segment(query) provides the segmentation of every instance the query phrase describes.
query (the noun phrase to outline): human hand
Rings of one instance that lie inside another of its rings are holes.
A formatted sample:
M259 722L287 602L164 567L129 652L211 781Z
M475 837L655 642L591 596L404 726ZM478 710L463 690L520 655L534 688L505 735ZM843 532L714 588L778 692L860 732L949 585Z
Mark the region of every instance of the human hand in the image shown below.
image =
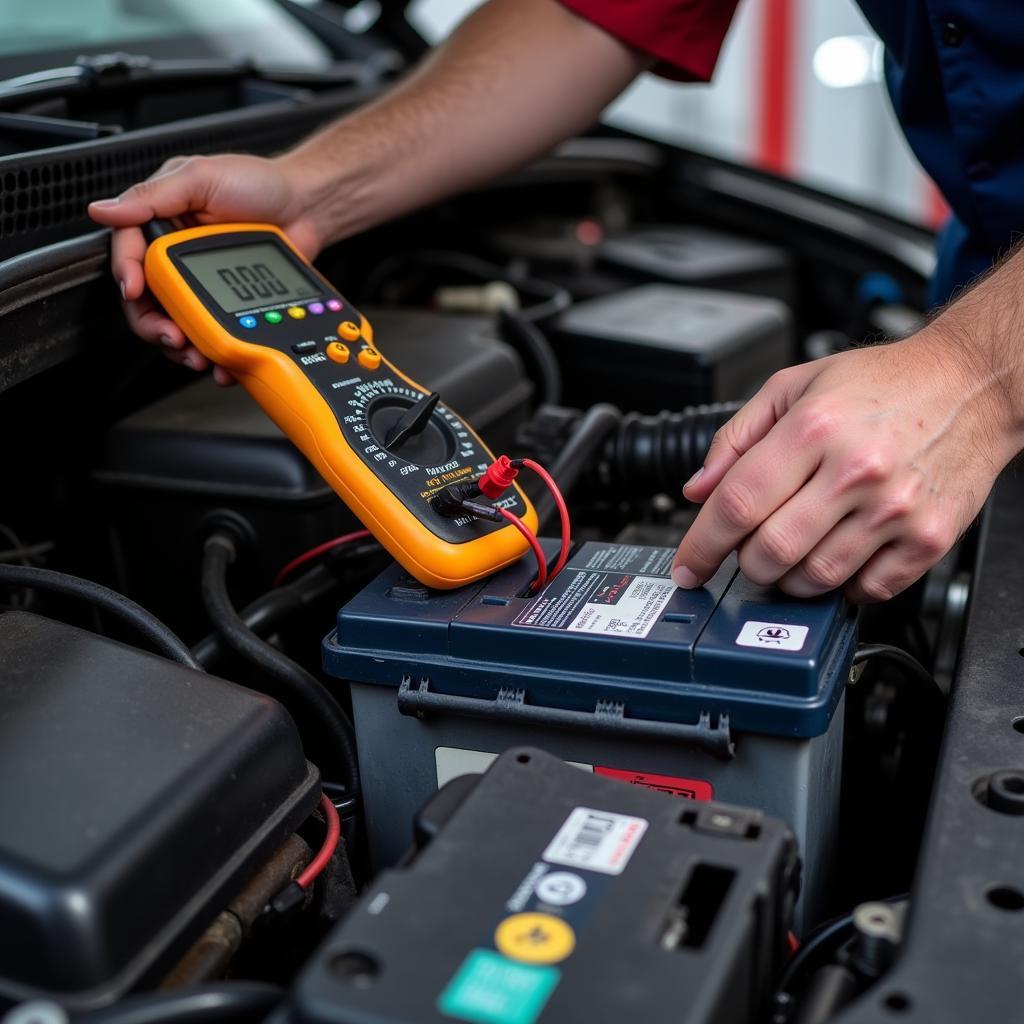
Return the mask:
M703 585L732 550L738 550L740 568L750 580L765 585L776 583L791 596L810 597L846 585L847 595L858 604L886 600L901 592L939 560L976 516L1000 470L1018 450L999 377L977 373L968 357L934 325L905 341L846 352L776 373L715 436L702 470L683 488L687 499L705 504L674 557L673 580L684 589Z
M170 359L200 372L210 366L209 361L188 342L180 328L166 315L146 290L143 266L146 244L140 226L154 218L172 218L187 214L200 224L234 221L255 221L279 224L305 256L312 259L324 243L304 201L302 167L286 158L268 159L242 155L223 155L210 157L176 157L166 162L154 176L129 188L118 197L90 203L89 214L96 222L112 227L112 270L122 295L125 314L131 328L142 340L159 345ZM214 376L219 384L231 384L234 378L222 367L214 367Z

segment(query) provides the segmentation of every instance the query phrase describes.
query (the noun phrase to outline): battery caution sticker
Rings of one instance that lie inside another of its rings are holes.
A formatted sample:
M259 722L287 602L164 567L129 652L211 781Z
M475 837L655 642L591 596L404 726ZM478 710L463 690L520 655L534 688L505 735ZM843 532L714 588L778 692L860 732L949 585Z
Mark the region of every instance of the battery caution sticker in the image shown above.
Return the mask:
M568 565L512 623L517 626L617 636L644 638L650 633L677 588L669 579L658 576L581 569Z
M587 808L579 807L574 809L542 855L542 859L548 863L580 868L611 875L619 875L626 867L648 826L646 819Z

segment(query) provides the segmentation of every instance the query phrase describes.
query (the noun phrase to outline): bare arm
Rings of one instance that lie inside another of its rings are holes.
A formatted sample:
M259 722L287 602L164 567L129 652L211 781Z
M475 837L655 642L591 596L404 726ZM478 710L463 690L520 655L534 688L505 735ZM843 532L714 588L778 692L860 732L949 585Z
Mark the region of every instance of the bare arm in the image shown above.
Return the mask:
M325 240L335 240L514 169L592 124L605 106L642 71L646 59L552 0L492 0L477 11L409 77L378 102L328 128L289 155L324 208Z

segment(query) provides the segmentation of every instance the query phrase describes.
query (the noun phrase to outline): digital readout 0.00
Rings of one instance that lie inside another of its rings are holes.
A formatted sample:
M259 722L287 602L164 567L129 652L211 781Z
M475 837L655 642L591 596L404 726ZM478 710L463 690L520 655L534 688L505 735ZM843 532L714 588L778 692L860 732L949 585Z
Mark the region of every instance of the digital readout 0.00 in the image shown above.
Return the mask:
M306 300L320 294L321 287L297 268L294 264L275 244L269 242L229 247L181 256L181 261L225 312L232 313L263 305Z

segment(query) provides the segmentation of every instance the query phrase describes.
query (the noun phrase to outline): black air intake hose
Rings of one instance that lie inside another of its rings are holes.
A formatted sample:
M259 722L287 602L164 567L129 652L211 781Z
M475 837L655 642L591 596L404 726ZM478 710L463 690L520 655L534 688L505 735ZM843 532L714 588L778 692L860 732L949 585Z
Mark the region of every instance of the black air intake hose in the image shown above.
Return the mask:
M617 431L605 441L597 473L602 487L615 489L616 493L645 496L661 493L677 494L684 484L701 466L716 431L730 419L743 403L730 402L703 406L689 407L679 412L662 411L656 415L629 413L623 417Z

